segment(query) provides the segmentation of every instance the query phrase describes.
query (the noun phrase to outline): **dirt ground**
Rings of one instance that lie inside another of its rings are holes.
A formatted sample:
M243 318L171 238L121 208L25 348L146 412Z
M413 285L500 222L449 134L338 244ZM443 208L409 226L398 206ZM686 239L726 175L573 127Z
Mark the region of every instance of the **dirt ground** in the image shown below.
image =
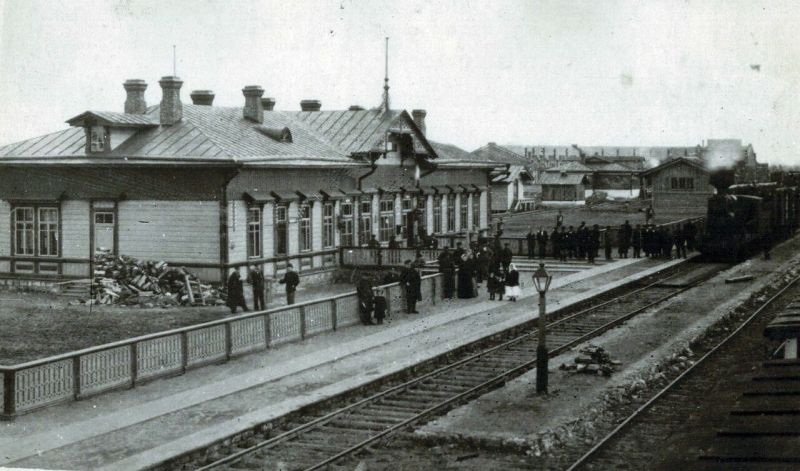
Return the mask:
M67 352L161 331L212 321L231 316L227 306L209 306L158 308L121 307L105 305L70 305L76 298L47 293L23 291L0 290L0 365L12 365ZM297 300L302 301L324 297L337 293L353 290L352 285L336 284L316 287L298 292ZM274 296L269 308L285 305L285 296ZM253 307L248 295L248 307Z
M561 210L564 218L564 225L578 227L582 221L590 226L597 224L603 226L609 225L616 226L623 224L627 219L632 225L645 223L645 213L637 210L635 206L631 206L631 210L627 212L623 210L600 210L596 209L590 210L584 207L578 208L565 208ZM535 230L544 229L550 231L555 224L557 209L540 211L503 216L503 225L504 235L514 237L526 235L531 225ZM691 217L699 217L705 215L705 208L700 208L698 212L692 215L676 212L663 212L655 214L655 224L661 224ZM495 223L499 218L492 218Z

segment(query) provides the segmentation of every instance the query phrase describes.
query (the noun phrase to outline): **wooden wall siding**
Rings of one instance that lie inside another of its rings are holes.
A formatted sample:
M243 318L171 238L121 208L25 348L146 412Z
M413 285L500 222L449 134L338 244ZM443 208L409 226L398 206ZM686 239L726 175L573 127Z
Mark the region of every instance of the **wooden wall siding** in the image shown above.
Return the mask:
M713 190L709 185L709 174L706 172L691 165L680 163L664 169L652 176L653 187L653 191L673 191L671 187L671 178L687 177L694 178L694 190L683 190L679 191L686 194L691 193L710 194Z
M273 257L275 248L274 239L275 234L274 217L275 208L274 203L265 203L263 207L262 216L262 237L263 257ZM274 264L263 264L265 276L274 276Z
M601 191L605 189L627 190L631 188L637 189L639 186L637 179L629 175L621 174L597 174L592 176L594 188Z
M432 186L452 184L474 184L479 186L483 186L487 184L490 169L481 170L471 169L439 169L421 179L421 185L428 186Z
M377 167L374 173L366 177L362 182L362 189L369 188L388 188L411 187L415 186L415 171L413 167L386 166L382 165ZM423 181L427 182L427 178Z
M11 225L10 216L11 206L8 201L0 200L0 256L7 256L11 255Z
M437 228L436 232L450 232L453 228L449 227L448 214L449 203L447 195L442 195L441 200L441 220L442 228ZM441 229L444 228L444 230Z
M228 251L229 263L243 262L247 260L247 206L245 201L241 199L233 199L228 201Z
M176 169L154 168L137 169L129 168L83 168L77 169L48 166L47 168L11 168L3 170L3 178L0 182L0 199L40 199L49 195L54 198L64 193L72 200L85 200L101 197L116 197L123 193L128 200L212 200L218 198L218 190L224 184L228 171L212 169Z
M219 207L217 202L195 201L191 202L163 201L121 201L118 208L119 253L146 259L161 259L173 262L192 262L219 263Z
M380 204L380 197L375 193L372 197L372 215L371 213L372 220L372 224L371 231L375 236L377 240L380 240L379 233Z
M287 250L288 254L295 254L299 253L299 207L297 202L294 201L289 204L288 211L288 244ZM295 269L299 268L296 263L295 264Z
M508 194L508 185L504 183L499 183L497 184L493 184L491 188L492 190L492 211L506 211L508 208L509 197Z
M62 264L62 275L65 277L87 277L91 276L89 272L90 268L90 264L88 263L66 263ZM0 271L6 271L1 269L0 269Z
M462 204L464 204L462 198L462 193L457 193L455 197L455 204L456 208L455 213L455 227L460 229L462 227L461 220L461 213L460 209Z
M433 195L427 195L426 200L426 226L427 234L432 234L439 231L433 227L434 221L433 210L433 206L434 202Z
M467 229L472 230L476 224L473 220L473 210L474 194L470 192L465 199L467 206Z
M584 200L585 189L583 185L543 185L542 197L544 201L580 201Z
M312 244L312 250L317 251L322 250L322 201L314 201L311 208ZM313 259L313 266L317 267L322 265L322 256L315 256Z
M69 200L65 200L61 202L62 234L62 257L87 259L91 256L90 251L91 238L92 236L90 232L91 220L90 205L89 201Z
M351 170L343 169L322 169L307 168L303 169L244 169L235 177L231 181L227 187L229 200L241 199L242 193L249 192L268 193L275 190L294 191L305 189L317 191L328 188L340 189L344 191L356 188L356 180L357 176L367 172L368 168Z

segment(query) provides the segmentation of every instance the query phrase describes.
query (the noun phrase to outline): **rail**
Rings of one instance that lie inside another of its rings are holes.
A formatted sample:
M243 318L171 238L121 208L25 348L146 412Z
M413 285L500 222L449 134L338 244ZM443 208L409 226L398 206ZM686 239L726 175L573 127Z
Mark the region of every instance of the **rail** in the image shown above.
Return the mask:
M208 322L191 326L141 336L10 366L0 366L3 380L0 384L0 402L2 406L2 419L7 420L26 412L67 401L81 399L118 389L129 388L153 379L182 374L188 370L213 363L226 362L232 358L350 326L359 323L357 295L354 291L334 296ZM422 276L421 294L423 299L435 304L442 293L441 274ZM386 292L388 313L399 312L404 304L404 291L399 283L377 286Z

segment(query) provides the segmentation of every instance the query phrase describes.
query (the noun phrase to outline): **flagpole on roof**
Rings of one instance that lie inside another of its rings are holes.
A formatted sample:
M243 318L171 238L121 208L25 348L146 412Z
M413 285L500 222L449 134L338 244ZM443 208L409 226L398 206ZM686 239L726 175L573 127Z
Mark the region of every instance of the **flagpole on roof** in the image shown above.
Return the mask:
M383 100L383 111L388 113L390 108L389 95L389 91L388 62L388 47L389 37L385 37L385 72Z

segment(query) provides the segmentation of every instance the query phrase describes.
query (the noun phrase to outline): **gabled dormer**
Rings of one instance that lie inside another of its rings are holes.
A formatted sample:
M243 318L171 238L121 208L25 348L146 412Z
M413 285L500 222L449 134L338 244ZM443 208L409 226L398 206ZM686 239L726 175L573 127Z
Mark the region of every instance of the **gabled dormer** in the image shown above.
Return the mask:
M160 124L146 115L111 112L87 111L67 121L70 126L84 128L86 135L86 154L105 154L112 151L141 129L156 127Z

